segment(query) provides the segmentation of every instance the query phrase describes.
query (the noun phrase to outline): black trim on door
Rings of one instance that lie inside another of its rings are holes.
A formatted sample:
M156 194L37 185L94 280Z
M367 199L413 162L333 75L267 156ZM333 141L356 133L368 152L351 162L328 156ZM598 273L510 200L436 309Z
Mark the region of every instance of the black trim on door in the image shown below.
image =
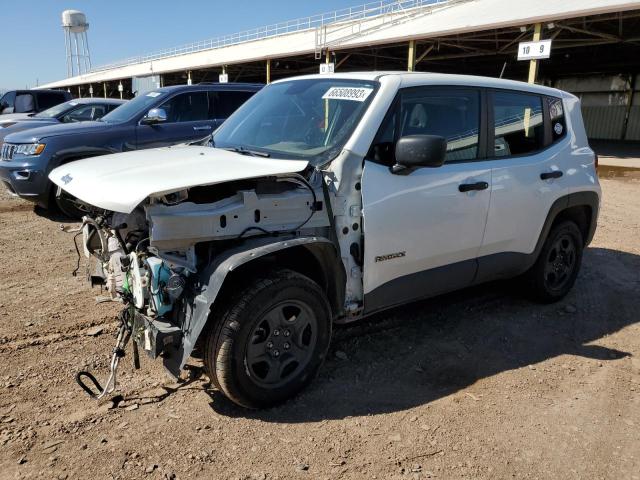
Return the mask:
M442 294L469 286L477 272L477 259L472 259L406 275L392 280L376 288L364 296L364 314L366 315L414 301Z

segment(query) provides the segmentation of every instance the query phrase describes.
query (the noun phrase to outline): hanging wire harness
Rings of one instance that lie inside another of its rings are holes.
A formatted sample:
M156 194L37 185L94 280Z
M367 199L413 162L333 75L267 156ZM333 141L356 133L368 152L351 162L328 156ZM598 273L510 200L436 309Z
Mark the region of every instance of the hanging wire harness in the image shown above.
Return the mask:
M80 387L93 399L99 400L111 393L116 389L117 383L117 370L119 365L120 359L125 356L125 349L131 337L133 326L131 310L134 307L130 305L121 311L119 318L121 322L118 332L116 344L114 348L110 365L110 374L104 387L103 388L93 374L87 371L82 371L77 373L75 378ZM134 369L140 369L139 354L136 343L132 342ZM86 384L84 379L88 379L93 385L92 387Z

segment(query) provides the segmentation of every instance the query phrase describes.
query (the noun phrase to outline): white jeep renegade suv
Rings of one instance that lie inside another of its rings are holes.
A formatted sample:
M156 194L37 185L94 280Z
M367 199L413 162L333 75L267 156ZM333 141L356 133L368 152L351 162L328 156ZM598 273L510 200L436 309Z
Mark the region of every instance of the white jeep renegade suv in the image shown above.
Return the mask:
M600 193L594 152L588 146L577 97L555 89L490 78L434 74L373 72L299 77L273 83L250 99L215 132L206 146L182 146L120 154L75 162L54 170L49 178L94 212L83 220L85 254L97 258L93 281L106 284L109 291L125 303L114 365L129 337L152 358L160 357L171 374L178 376L194 349L201 352L211 380L234 402L252 408L271 406L294 395L312 380L328 350L333 322L348 322L394 306L499 278L522 277L527 294L545 303L564 297L576 280L585 246L590 242L596 227ZM95 382L99 397L116 387L113 374L105 389Z

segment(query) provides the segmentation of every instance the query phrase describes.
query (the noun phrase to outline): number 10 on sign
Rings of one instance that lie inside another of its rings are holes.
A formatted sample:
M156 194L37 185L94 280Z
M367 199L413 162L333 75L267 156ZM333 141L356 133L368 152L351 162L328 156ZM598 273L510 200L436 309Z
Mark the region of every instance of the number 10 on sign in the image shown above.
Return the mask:
M525 60L546 59L550 57L552 40L541 40L543 41L523 42L519 43L518 60Z

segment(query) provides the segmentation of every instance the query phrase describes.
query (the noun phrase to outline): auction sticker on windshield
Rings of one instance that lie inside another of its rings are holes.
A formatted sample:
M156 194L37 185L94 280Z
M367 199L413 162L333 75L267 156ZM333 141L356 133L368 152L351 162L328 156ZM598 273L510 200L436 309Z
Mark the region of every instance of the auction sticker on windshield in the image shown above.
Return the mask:
M322 99L331 100L346 100L364 102L373 91L373 88L355 87L332 87L323 95Z

